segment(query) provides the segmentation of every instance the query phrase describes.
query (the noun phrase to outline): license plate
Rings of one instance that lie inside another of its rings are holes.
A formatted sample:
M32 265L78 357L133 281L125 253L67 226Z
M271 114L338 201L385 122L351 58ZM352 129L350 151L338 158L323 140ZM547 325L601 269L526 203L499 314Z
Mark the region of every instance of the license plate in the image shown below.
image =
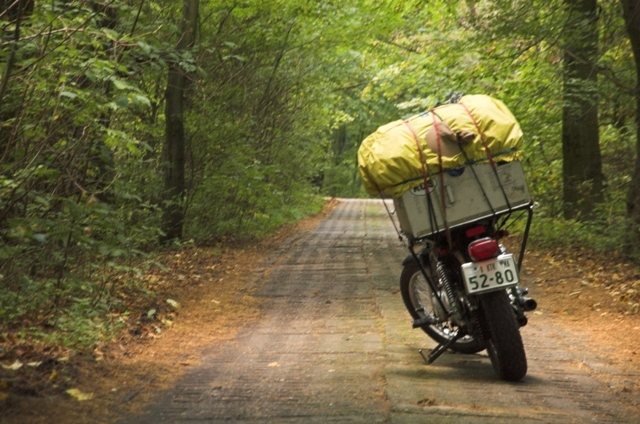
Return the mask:
M466 288L468 294L473 294L490 291L512 286L518 284L519 280L515 259L513 254L505 254L489 260L480 262L464 263L462 267Z

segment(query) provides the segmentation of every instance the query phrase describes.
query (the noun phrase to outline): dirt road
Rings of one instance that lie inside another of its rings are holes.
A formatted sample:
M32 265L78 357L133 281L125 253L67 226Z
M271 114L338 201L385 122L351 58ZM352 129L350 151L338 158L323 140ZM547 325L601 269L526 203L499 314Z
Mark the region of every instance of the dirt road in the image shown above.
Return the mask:
M123 423L261 422L304 423L362 422L405 423L526 423L530 422L559 423L636 423L640 417L639 372L622 371L600 354L591 352L592 339L578 331L568 335L547 315L531 315L529 324L521 330L529 362L529 373L522 382L512 384L497 380L486 354L470 355L445 354L433 365L425 366L417 350L435 346L420 330L412 330L398 290L400 264L406 253L396 236L380 201L362 200L342 200L334 210L310 232L302 232L282 245L267 264L262 264L255 283L256 295L263 299L261 320L246 327L233 341L208 348L200 365L192 369L170 390L160 394L141 414L123 419ZM614 379L625 384L622 389L604 382Z

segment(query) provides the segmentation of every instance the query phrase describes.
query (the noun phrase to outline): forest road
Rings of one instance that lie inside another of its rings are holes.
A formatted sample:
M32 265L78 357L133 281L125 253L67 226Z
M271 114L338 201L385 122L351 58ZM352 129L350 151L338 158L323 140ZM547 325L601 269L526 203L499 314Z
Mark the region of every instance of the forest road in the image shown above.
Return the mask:
M616 393L593 376L593 371L616 373L605 360L589 353L589 338L566 334L545 316L533 315L522 332L529 363L529 374L519 383L505 383L495 376L485 352L475 355L445 354L432 365L425 366L417 350L435 346L420 330L413 330L399 292L398 281L406 251L399 242L380 200L340 200L338 206L310 232L301 232L285 242L260 271L255 294L263 300L261 318L243 329L235 339L209 348L204 352L202 363L192 369L170 390L163 392L138 415L126 417L122 423L216 423L220 422L327 423L585 423L637 423L640 416L637 394Z

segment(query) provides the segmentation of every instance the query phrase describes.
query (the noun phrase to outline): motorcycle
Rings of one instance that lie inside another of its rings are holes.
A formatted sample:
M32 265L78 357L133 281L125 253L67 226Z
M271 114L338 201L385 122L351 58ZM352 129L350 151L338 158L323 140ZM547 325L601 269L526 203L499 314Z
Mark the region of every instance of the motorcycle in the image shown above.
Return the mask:
M403 263L400 285L403 301L413 319L413 328L420 328L439 344L423 359L430 364L447 350L468 354L487 350L494 369L500 378L510 381L521 380L527 374L527 361L520 330L528 322L524 313L536 309L536 303L520 285L519 275L531 224L534 204L527 186L521 159L522 132L516 119L502 102L485 95L462 96L454 92L448 101L420 114L382 126L363 141L358 152L358 164L364 187L370 195L392 196L399 226L391 219L401 240L405 241L410 253ZM507 230L515 218L527 213L527 219L518 257L510 253L501 242L508 234Z
M533 212L533 202L517 208L509 208L505 214L496 214L439 231L417 239L411 239L408 245L410 253L402 264L403 268L400 278L400 288L403 301L413 320L413 328L419 328L439 344L426 357L420 352L427 365L431 363L448 350L464 354L474 354L486 349L494 370L501 379L509 381L518 381L527 374L527 360L519 328L527 324L525 313L534 310L537 305L535 300L527 296L528 290L520 286L519 272L521 268ZM528 214L518 259L500 242L509 235L506 226L512 213L518 210Z

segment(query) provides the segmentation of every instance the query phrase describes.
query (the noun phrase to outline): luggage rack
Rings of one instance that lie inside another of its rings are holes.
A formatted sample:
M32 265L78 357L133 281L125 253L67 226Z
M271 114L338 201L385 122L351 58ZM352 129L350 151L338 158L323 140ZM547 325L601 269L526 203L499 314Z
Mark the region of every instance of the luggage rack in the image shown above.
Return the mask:
M522 264L528 240L533 214L533 209L537 206L535 202L531 201L529 203L515 207L505 212L487 215L449 227L449 231L454 231L474 223L480 223L492 218L497 219L501 219L505 222L510 219L513 213L523 211L527 213L527 220L526 222L517 262L518 269L522 269ZM408 242L408 248L422 243L433 242L433 239L437 239L446 235L446 229L440 229L429 234L424 235L418 238L411 237L402 231L401 232Z
M516 161L497 164L470 164L463 168L441 172L424 179L428 188L424 189L425 183L404 193L401 197L392 198L401 231L410 247L416 244L443 237L449 237L451 232L474 223L493 219L495 223L502 220L496 227L503 227L514 212L527 211L528 215L518 262L520 268L528 238L533 212L533 202L528 189L521 163Z

